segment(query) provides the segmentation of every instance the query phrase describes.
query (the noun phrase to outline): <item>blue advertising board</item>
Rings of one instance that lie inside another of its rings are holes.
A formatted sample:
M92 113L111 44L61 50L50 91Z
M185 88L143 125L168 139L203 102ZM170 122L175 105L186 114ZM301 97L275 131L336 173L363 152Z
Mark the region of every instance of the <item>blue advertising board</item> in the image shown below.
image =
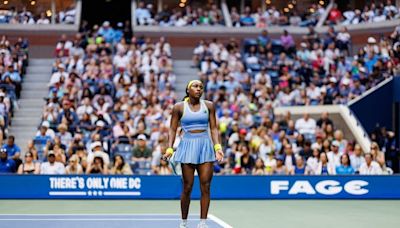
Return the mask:
M400 199L400 176L393 176L214 176L211 187L211 195L213 199ZM180 176L87 176L83 175L73 176L21 175L0 175L1 186L0 191L0 199L179 199L182 185ZM196 199L200 198L199 184L196 177L192 197Z

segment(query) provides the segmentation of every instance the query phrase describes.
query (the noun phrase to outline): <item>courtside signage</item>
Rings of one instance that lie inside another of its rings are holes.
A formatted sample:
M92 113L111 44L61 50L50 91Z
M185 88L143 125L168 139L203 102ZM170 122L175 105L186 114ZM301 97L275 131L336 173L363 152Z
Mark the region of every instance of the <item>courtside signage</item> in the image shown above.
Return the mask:
M400 175L384 176L230 176L214 176L211 187L211 198L216 199L400 199ZM180 176L148 176L78 175L0 175L0 199L179 199L182 187L182 181ZM200 193L198 179L196 178L193 188L192 197L196 199L200 199Z

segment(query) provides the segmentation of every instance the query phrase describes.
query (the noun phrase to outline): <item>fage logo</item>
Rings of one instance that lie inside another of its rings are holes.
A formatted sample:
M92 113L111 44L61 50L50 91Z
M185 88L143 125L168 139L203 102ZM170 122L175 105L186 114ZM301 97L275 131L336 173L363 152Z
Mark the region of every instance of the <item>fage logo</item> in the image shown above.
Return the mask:
M346 182L342 187L340 182L333 180L326 180L318 182L313 186L309 181L305 180L301 180L295 181L291 184L289 184L289 181L283 180L278 181L271 181L270 186L270 193L273 195L278 195L283 193L281 192L287 192L288 195L293 195L302 194L313 195L317 194L328 195L335 195L341 193L343 190L347 193L353 195L362 195L366 194L370 191L365 188L368 184L368 182L361 180L354 180Z

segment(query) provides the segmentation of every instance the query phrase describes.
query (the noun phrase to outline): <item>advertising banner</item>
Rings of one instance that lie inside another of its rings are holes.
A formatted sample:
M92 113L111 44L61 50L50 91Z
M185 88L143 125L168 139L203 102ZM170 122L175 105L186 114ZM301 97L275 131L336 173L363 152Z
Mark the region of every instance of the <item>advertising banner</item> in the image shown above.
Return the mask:
M213 199L400 199L400 176L393 176L214 176L211 186L211 195ZM0 191L0 199L179 199L182 186L182 182L180 176L92 176L77 176L19 175L0 175L1 186ZM193 198L198 199L201 195L197 176L193 189Z

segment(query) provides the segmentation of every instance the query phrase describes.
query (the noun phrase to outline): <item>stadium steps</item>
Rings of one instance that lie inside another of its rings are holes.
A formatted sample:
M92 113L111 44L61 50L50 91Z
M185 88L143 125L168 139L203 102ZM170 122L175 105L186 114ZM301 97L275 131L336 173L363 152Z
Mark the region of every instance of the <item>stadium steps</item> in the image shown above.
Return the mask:
M12 120L12 124L9 129L9 134L16 136L16 143L21 149L24 153L29 140L32 139L37 130L37 127L40 123L41 115L45 102L43 98L47 96L48 92L48 84L51 74L51 67L54 59L30 59L26 74L22 86L23 88L21 93L21 97L18 103L19 108L14 113L14 117Z
M192 64L193 64L192 60L175 60L174 63L174 72L176 76L176 82L175 86L178 97L178 100L181 100L185 95L185 90L186 86L189 81L194 79L198 79L199 77L198 78L197 68L191 68Z

